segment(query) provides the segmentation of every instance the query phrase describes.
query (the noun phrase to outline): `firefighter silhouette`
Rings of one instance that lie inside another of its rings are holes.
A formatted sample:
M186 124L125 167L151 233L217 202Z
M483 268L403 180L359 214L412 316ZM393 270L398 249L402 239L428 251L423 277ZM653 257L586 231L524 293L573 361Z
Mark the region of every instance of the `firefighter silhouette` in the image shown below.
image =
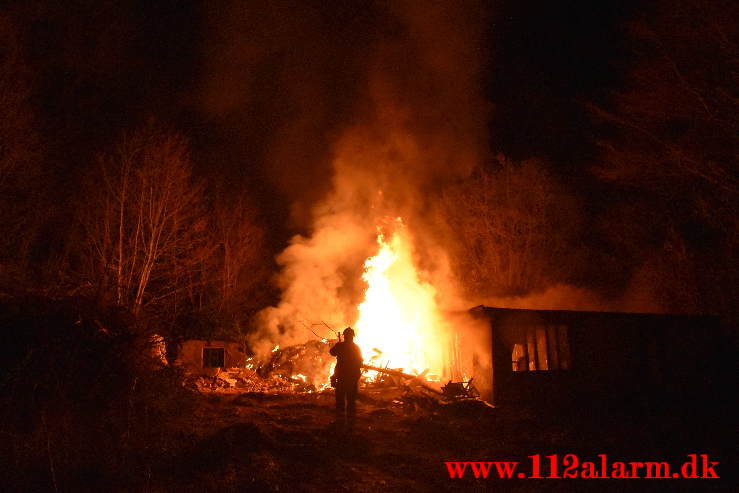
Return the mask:
M347 418L352 421L356 415L356 401L358 390L358 382L361 375L361 370L363 359L359 346L353 342L356 333L350 326L343 331L344 340L336 343L330 350L330 354L336 357L337 361L332 379L332 383L336 391L336 414L339 419Z

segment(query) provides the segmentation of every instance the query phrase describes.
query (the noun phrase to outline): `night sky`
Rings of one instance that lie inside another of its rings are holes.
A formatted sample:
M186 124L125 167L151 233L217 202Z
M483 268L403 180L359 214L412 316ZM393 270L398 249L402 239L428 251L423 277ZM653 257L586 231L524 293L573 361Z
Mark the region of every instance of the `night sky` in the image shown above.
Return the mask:
M606 101L608 91L620 85L622 76L621 69L629 56L625 26L636 9L633 2L567 2L563 4L541 1L505 2L490 26L490 54L488 95L494 106L491 125L491 141L504 153L518 159L540 155L571 171L595 158L591 124L582 102L587 100Z
M348 57L342 46L368 44L387 27L380 24L381 16L369 2L365 10L339 2L300 3L313 24L294 32L294 40L284 33L276 34L278 46L258 65L254 83L238 70L238 59L230 69L222 69L226 55L217 51L232 38L252 30L255 39L269 40L278 15L255 19L255 25L223 22L220 2L125 2L114 6L81 1L64 6L30 6L25 33L30 43L30 62L38 71L39 96L45 124L59 143L60 168L77 167L126 128L153 116L184 132L192 140L196 164L204 175L257 188L276 218L286 219L287 207L296 193L314 201L323 191L320 178L327 170L327 136L344 124L363 64ZM490 4L484 90L490 105L490 145L493 152L502 152L514 158L545 157L564 173L578 178L597 152L583 100L605 101L608 90L618 86L627 53L624 25L635 10L628 2L570 2L563 6L540 0ZM317 170L308 176L290 177L290 170L276 170L266 155L272 140L284 130L291 111L278 77L285 77L285 63L298 63L295 75L302 75L319 91L318 98L331 101L329 107L321 107L314 129L305 130L303 168ZM319 49L327 55L305 60L290 45L315 34L316 25L325 29ZM214 102L213 91L245 92L243 100ZM226 80L221 88L212 89L211 79L218 70ZM296 15L287 13L284 22L295 24Z

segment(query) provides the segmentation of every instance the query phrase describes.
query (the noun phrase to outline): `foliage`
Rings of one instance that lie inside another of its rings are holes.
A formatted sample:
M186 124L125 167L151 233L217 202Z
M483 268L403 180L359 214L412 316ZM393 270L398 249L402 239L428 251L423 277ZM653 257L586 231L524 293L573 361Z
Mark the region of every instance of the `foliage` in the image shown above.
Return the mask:
M248 328L250 316L261 300L258 294L267 276L262 251L263 231L258 221L255 207L244 197L229 198L217 196L209 204L204 200L205 184L192 177L187 141L184 137L150 123L132 132L124 133L113 149L100 155L97 170L89 176L86 191L77 205L81 228L81 247L78 253L81 275L95 288L101 305L114 304L125 308L160 333L179 338L188 333L234 331L233 338Z
M211 214L213 227L211 239L214 243L215 251L211 275L212 279L211 309L217 312L224 321L224 326L239 333L249 322L250 317L266 304L264 286L269 275L268 268L269 263L263 252L264 232L258 222L257 208L242 195L233 199L216 196Z
M444 195L445 216L452 232L456 273L476 296L505 295L521 295L559 280L572 268L573 252L573 241L579 229L580 215L577 203L547 170L543 163L534 160L516 163L500 155L492 166L478 168L468 179L449 188Z
M601 160L594 170L595 175L623 197L623 202L611 208L631 212L618 218L612 213L601 219L602 231L621 230L621 235L610 234L612 248L624 247L641 263L635 280L656 298L665 310L735 314L737 253L739 245L739 179L737 157L737 135L739 131L739 30L733 20L739 12L735 2L700 2L693 0L660 3L629 26L634 58L627 68L627 85L611 94L611 105L591 106L593 117L601 126ZM651 238L636 245L634 238Z

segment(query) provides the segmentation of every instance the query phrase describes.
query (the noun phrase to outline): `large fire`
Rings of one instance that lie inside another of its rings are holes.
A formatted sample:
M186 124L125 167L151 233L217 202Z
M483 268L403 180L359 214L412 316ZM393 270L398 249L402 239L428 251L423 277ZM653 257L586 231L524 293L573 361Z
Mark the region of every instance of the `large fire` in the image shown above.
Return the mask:
M442 317L436 303L436 291L432 285L420 279L412 258L411 242L399 217L389 239L380 231L377 238L379 250L376 255L367 259L363 276L368 285L362 302L359 306L359 317L355 325L357 333L356 341L362 350L365 361L375 365L401 369L409 373L425 373L427 379L438 380L444 372L444 357L445 343Z

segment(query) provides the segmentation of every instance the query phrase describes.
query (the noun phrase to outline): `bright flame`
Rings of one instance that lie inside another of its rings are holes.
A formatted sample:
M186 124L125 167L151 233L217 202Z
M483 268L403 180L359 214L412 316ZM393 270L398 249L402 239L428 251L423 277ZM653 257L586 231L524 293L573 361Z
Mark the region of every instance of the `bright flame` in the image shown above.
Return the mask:
M413 262L409 239L402 226L402 222L398 218L396 230L388 242L381 232L377 237L379 252L365 261L365 271L362 277L368 284L364 300L358 307L360 315L355 325L357 332L356 342L360 347L366 362L379 366L387 365L391 368L401 368L406 372L422 373L427 370L429 376L435 375L437 380L443 372L444 351L443 324L435 299L436 292L433 286L420 280Z

